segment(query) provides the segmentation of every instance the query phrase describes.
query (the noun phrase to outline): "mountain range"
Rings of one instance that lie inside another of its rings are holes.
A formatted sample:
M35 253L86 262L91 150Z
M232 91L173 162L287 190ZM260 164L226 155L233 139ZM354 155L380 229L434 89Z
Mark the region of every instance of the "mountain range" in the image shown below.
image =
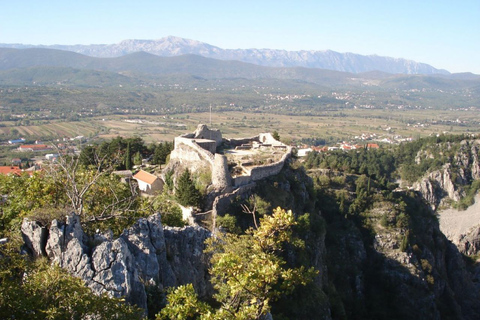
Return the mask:
M112 58L99 58L62 50L38 48L20 49L0 48L0 84L10 85L47 84L62 82L68 78L70 82L90 86L115 84L140 83L151 80L169 78L169 82L175 82L185 78L210 80L233 79L272 81L289 81L291 85L303 83L331 88L369 86L380 86L385 88L412 89L434 88L441 90L461 90L467 88L473 89L480 88L480 76L469 73L457 74L442 74L420 75L391 74L377 71L358 73L343 72L316 68L294 67L269 67L231 60L226 61L190 54L168 57L162 57L144 52L138 52Z
M21 49L30 48L42 48L55 49L74 52L93 57L106 58L120 57L137 52L144 52L163 57L168 57L192 54L220 60L245 62L267 67L295 67L316 68L346 72L357 73L379 71L394 74L449 74L447 70L437 69L427 64L399 58L384 57L375 55L363 55L351 53L341 53L329 50L321 51L306 50L298 51L291 51L272 49L223 49L203 42L170 36L156 40L125 40L116 44L68 45L52 45L0 44L0 47Z

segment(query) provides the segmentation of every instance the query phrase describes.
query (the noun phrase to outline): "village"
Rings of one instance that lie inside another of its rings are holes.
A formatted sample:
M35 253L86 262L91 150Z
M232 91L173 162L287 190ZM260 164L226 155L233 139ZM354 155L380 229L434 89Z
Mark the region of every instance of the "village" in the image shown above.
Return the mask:
M332 145L319 146L294 143L288 146L282 143L260 143L262 142L237 139L244 142L239 145L234 145L232 149L222 149L221 153L225 154L233 178L239 180L239 176L249 173L250 167L277 162L283 153L279 150L290 148L295 151L297 157L304 157L310 152L321 152L346 151L364 149L378 149L383 144L396 144L408 141L412 141L412 137L406 138L398 135L391 138L383 138L374 133L364 133L352 138L351 142L345 141ZM0 169L0 174L20 174L25 173L31 175L35 172L41 170L43 165L53 163L63 154L80 155L82 148L91 143L83 136L65 137L49 143L38 141L27 144L24 138L11 139L2 144L13 147L18 156L12 157L10 162L4 162ZM131 170L112 171L126 180L133 179L137 180L141 192L147 194L154 194L159 192L163 184L161 172L154 172L158 168L150 161L152 157L147 155L142 159L142 163ZM220 138L213 148L212 143L207 139L200 140L196 139L198 145L215 154L216 148L221 146L223 142ZM225 140L225 146L229 146L235 139ZM33 157L24 157L28 154ZM213 130L208 133L212 135Z

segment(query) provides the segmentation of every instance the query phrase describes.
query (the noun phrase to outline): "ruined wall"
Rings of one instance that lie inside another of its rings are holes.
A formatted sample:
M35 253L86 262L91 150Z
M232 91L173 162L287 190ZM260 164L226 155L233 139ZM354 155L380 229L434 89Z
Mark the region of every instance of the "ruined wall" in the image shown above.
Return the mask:
M215 140L199 139L192 140L202 148L208 151L213 154L217 153L216 152L217 145Z
M233 139L225 139L225 141L233 147L239 146L243 144L247 144L252 142L255 141L260 142L259 137L258 135L250 138L245 138L237 139L231 138Z
M234 178L233 179L233 184L236 188L237 187L248 184L248 183L252 182L251 176L250 175L247 175L243 176L238 176Z
M210 166L213 166L214 160L214 155L210 152L204 149L200 146L193 140L188 138L181 137L174 138L175 149L170 153L170 160L177 161L183 164L193 165L195 167L195 163L206 163ZM200 164L197 166L202 167Z
M287 147L287 151L278 162L269 165L265 165L252 168L249 175L240 176L233 178L233 186L238 187L248 184L252 182L260 180L270 176L278 174L282 169L287 159L289 159L291 155L292 149L291 147Z
M257 181L266 178L266 177L278 174L282 169L284 165L286 160L291 156L292 149L291 147L287 147L287 149L286 153L282 156L281 160L273 164L256 167L251 170L251 177L252 181Z
M270 134L272 133L260 133L259 136L259 141L262 143L266 144L270 144L273 146L283 146L285 145L281 142L273 138L274 137Z
M215 198L212 208L212 215L214 218L220 215L224 215L232 202L236 197L246 193L252 190L256 185L255 183L251 183L240 187L236 189L230 193L225 193Z
M194 140L195 139L205 139L212 140L216 141L216 145L217 147L221 145L223 141L221 132L218 130L213 129L209 129L205 124L199 124L196 130L193 135Z

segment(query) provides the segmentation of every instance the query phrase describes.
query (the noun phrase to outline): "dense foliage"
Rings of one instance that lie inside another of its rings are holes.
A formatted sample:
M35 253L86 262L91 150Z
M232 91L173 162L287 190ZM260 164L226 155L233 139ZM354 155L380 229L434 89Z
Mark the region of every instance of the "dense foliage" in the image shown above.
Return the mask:
M280 254L287 244L299 246L305 245L302 241L293 237L292 229L297 223L291 211L286 211L277 207L272 215L263 217L258 229L251 229L244 235L225 234L209 240L207 251L212 254L210 271L212 276L212 282L216 290L214 297L217 302L218 307L212 307L198 300L192 286L183 286L172 291L168 296L169 304L162 311L158 318L166 319L261 319L270 311L272 302L284 295L293 291L296 286L305 285L312 280L316 273L315 269L297 268L289 268Z

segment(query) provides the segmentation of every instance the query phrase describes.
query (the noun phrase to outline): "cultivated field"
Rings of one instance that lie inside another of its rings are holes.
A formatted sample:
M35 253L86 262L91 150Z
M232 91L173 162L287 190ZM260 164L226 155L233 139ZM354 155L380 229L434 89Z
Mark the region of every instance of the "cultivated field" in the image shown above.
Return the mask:
M364 134L375 134L379 137L391 138L398 136L415 138L432 134L447 132L451 133L480 132L480 115L474 111L405 110L389 110L349 109L349 110L326 112L321 116L305 116L236 112L192 113L164 116L126 115L110 115L103 118L90 118L84 121L62 122L53 120L46 124L27 126L15 126L14 122L2 122L0 129L0 141L14 130L21 136L32 139L51 140L66 137L84 136L88 138L110 138L118 136L141 136L147 143L171 140L180 134L193 131L199 123L211 124L211 127L220 129L226 137L247 137L255 135L261 132L269 132L278 131L283 140L299 140L303 138L316 138L325 139L327 143L332 143Z

